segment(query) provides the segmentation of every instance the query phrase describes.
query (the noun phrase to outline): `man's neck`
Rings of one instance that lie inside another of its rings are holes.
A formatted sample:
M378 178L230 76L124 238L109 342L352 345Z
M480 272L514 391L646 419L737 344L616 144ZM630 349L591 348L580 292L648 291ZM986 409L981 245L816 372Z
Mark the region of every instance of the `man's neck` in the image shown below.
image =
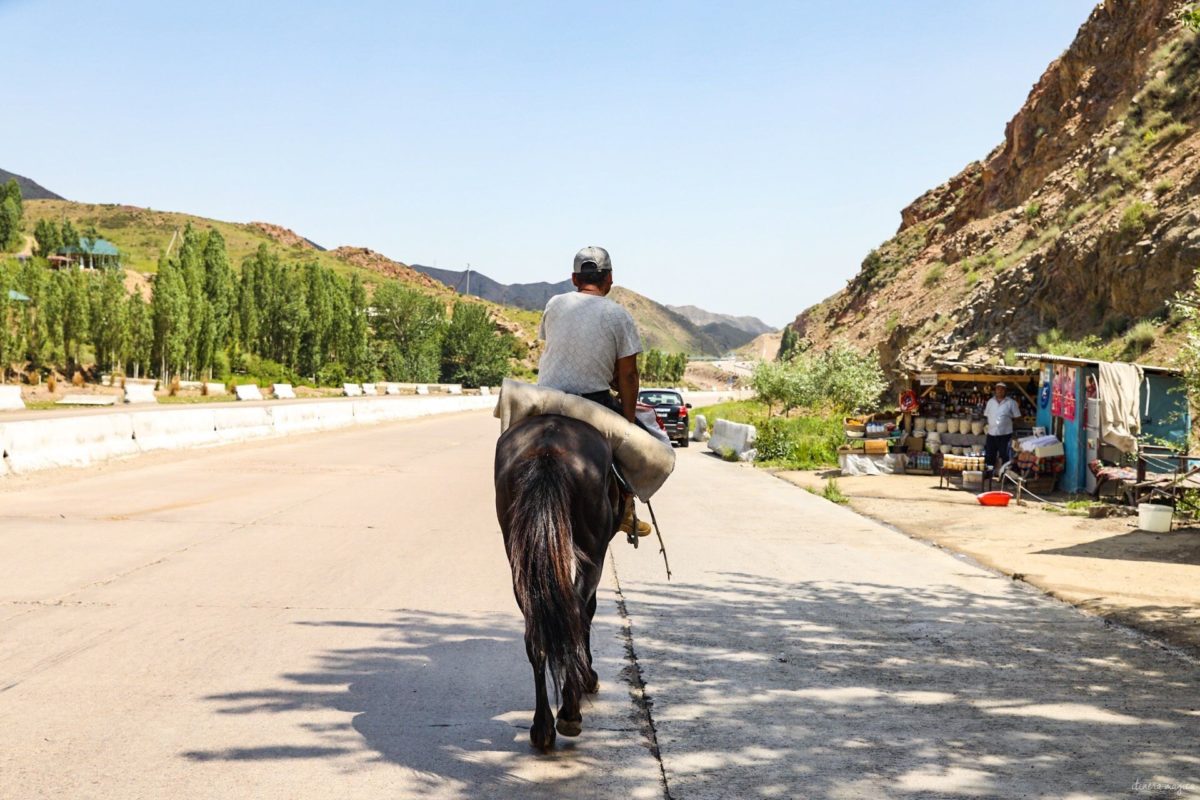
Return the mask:
M586 285L578 288L578 293L601 297L605 296L603 290L598 287L589 285Z

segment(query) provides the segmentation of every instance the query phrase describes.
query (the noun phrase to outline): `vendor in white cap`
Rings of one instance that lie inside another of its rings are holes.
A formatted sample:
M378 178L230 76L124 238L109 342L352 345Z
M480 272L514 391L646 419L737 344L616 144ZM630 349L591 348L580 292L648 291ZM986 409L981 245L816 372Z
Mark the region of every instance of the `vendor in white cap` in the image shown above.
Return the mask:
M1013 422L1021 418L1020 408L1014 399L1007 397L1007 388L1005 382L997 382L994 386L994 396L986 403L985 414L987 422L985 452L985 462L988 469L996 469L1009 459L1009 451L1014 428Z

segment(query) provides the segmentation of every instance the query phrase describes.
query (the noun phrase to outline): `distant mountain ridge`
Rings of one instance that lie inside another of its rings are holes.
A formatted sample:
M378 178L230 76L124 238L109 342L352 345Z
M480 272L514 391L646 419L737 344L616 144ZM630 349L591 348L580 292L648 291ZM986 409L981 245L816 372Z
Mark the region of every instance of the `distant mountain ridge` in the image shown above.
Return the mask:
M0 169L0 184L6 183L11 179L15 179L20 190L22 199L29 200L41 199L60 200L66 199L45 188L36 182L21 175Z
M754 316L737 316L712 312L692 305L668 306L670 310L684 317L697 326L726 350L735 350L744 346L751 342L757 337L767 333L771 333L776 330Z
M739 339L739 331L732 334L718 327L715 335L668 307L624 287L615 286L611 298L629 310L638 325L645 347L671 352L682 352L692 355L722 355L753 339L751 334ZM574 290L570 280L554 283L545 282L504 284L472 269L468 294L498 303L540 312L552 296ZM468 293L466 270L445 270L413 263L412 268L429 276L464 294ZM731 338L739 344L729 344Z
M573 290L573 285L569 279L557 283L541 282L509 284L503 284L479 272L472 270L470 274L469 294L495 302L535 311L543 310L547 301L555 295ZM412 268L433 278L463 294L467 294L467 272L463 270L450 270L416 264L412 264Z
M679 306L669 305L667 307L687 318L695 324L702 326L718 323L723 323L756 336L778 330L754 316L740 316L711 312L693 305L683 305Z

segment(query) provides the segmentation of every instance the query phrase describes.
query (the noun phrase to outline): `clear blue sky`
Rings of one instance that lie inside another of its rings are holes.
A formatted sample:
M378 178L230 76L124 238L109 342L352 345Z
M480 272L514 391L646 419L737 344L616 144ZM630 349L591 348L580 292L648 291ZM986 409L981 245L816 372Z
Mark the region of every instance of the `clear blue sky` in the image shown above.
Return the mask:
M26 175L73 200L129 203L237 221L264 220L288 226L326 246L365 245L400 260L458 269L467 263L503 282L565 278L574 251L587 243L608 247L619 282L662 301L757 316L778 325L845 284L869 249L895 232L902 207L1002 141L1003 129L1049 62L1066 48L1094 4L1089 0L866 0L857 3L457 2L73 2L66 0L0 0L0 37L13 80L5 85L6 118L0 125L0 167Z

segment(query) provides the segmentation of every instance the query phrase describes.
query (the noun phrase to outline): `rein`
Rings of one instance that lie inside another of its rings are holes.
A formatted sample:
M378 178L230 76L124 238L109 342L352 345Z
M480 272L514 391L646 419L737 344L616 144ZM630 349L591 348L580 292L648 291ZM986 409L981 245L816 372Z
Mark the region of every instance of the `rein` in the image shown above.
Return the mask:
M668 581L673 577L670 569L664 541L662 537L652 505L647 500L646 505L650 512L652 525L660 545L660 553L663 559ZM639 538L636 534L637 522L636 505L634 499L627 501L634 504L633 517L633 530L627 534L627 542L637 549L639 545ZM612 473L626 494L632 498L634 493L629 485L613 463Z

